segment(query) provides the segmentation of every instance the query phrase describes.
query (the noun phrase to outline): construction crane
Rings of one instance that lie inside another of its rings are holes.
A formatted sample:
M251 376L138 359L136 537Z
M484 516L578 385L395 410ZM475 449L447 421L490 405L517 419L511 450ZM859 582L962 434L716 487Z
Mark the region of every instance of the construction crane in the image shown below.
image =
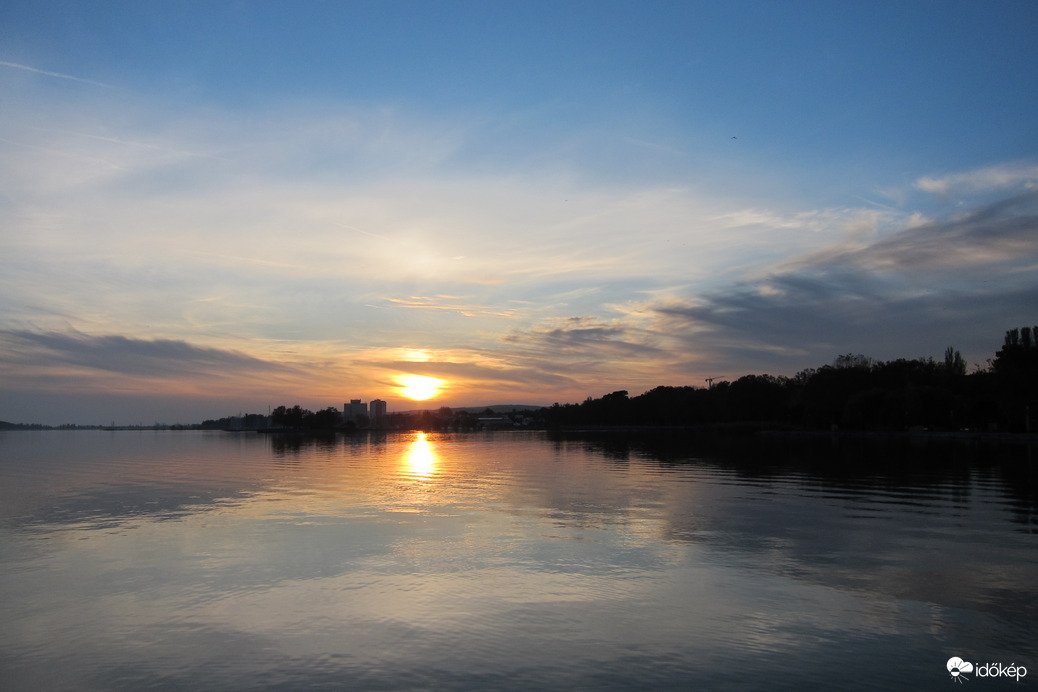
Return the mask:
M720 379L724 377L725 376L714 376L716 377L704 378L708 385L708 388L712 388L714 380Z

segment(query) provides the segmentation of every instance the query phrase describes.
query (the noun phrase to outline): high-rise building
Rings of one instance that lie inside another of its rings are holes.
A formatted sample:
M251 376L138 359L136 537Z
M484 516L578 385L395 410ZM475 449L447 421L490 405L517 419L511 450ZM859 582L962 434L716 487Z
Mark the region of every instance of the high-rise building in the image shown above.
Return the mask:
M361 416L366 415L367 411L364 403L360 399L355 399L344 405L344 413L343 415L345 423L353 423L355 424L361 421Z
M387 411L387 404L384 400L376 399L369 402L369 416L371 425L380 428L384 421Z

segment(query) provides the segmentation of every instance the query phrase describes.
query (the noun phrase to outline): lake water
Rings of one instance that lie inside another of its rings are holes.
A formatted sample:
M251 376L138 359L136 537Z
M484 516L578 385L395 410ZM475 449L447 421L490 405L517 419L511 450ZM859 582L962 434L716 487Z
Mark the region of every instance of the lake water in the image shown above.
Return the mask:
M1030 449L927 445L871 446L861 442L707 444L673 437L554 438L546 433L427 434L289 439L251 433L51 431L0 433L0 690L610 689L883 690L951 689L948 658L1027 667L1019 685L1032 688L1038 680L1038 486ZM965 683L973 690L1003 689L1018 682L975 674Z

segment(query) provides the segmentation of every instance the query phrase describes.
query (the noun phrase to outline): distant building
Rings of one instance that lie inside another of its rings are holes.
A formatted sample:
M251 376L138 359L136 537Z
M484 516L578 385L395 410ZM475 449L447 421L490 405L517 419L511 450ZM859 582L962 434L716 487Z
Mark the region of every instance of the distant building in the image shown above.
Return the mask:
M384 400L376 399L369 403L368 415L369 415L370 424L375 427L381 427L384 421L387 411L387 404Z
M360 417L367 415L367 410L365 405L360 399L355 399L344 405L344 412L343 417L345 423L358 423L363 419Z

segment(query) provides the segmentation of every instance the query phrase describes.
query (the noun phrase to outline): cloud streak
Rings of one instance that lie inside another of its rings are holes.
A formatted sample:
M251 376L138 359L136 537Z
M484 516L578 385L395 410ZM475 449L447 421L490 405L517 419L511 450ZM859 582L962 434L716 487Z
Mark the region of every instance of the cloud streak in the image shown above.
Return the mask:
M1038 184L1038 166L1028 163L1014 163L987 167L972 171L936 177L923 176L916 183L916 187L926 192L944 195L959 194L974 194L1022 187L1033 190Z
M1004 199L962 215L906 229L863 247L818 253L782 264L783 268L760 279L695 296L676 297L647 306L659 317L658 329L681 335L689 350L710 353L717 363L733 355L747 367L755 362L787 372L790 364L821 364L842 352L859 351L886 358L940 353L944 345L956 345L980 362L992 354L1011 314L1026 322L1038 298L1038 193L1032 192Z
M74 331L60 333L23 330L2 330L0 334L0 342L4 343L5 359L9 366L41 368L80 368L123 375L165 378L194 378L207 375L226 375L232 373L291 373L294 369L284 364L270 362L236 351L196 346L181 340L163 339L140 339L119 335L89 335Z
M21 70L50 77L78 82L108 89L119 89L116 86L105 83L61 73L45 70L22 64L5 61L0 61L0 66Z
M797 269L823 268L827 266L845 266L872 273L899 272L952 273L979 267L989 271L1001 263L1017 264L1034 255L1038 214L1038 190L1003 198L948 218L913 225L869 244L829 248L785 263L786 268Z

